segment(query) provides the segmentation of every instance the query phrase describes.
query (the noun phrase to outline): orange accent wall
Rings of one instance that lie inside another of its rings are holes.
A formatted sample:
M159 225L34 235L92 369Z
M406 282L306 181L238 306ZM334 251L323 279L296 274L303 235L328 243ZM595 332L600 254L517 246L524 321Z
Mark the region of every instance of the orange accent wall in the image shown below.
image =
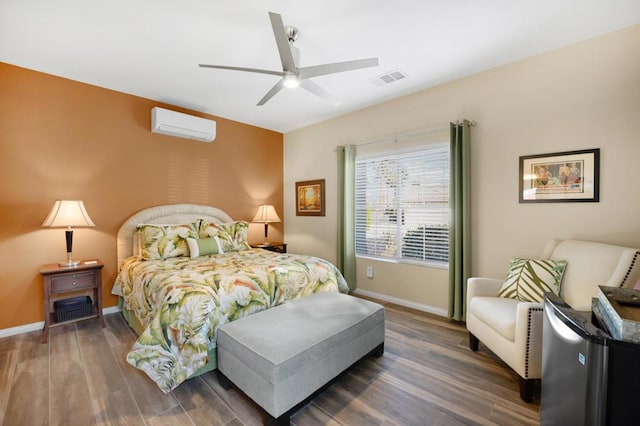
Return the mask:
M110 292L116 273L116 232L128 216L144 208L160 204L191 203L211 205L222 209L236 219L251 221L259 204L273 204L282 218L283 214L283 137L281 133L191 111L150 100L6 64L0 62L0 329L29 324L43 320L43 285L38 270L41 265L64 260L66 255L64 229L40 227L56 199L82 199L96 228L79 228L74 231L73 259L98 258L104 262L103 279L104 307L116 305L116 299ZM217 120L217 138L212 144L150 133L151 109L154 105ZM252 224L248 240L257 241L264 237L262 224ZM282 238L284 227L281 223L270 226L269 237L275 241Z

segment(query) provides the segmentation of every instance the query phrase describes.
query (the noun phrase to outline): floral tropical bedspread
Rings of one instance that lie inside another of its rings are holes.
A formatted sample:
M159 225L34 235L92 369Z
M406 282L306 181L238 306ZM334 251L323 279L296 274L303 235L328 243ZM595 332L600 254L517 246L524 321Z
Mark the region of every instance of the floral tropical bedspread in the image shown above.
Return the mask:
M167 394L208 362L207 352L216 347L217 329L226 323L285 302L317 292L329 291L346 293L348 288L344 278L334 265L322 259L302 255L280 254L261 249L252 249L195 258L179 257L162 260L142 260L136 257L127 258L114 284L112 293L123 297L125 308L132 311L145 329L127 356L127 362L142 370Z

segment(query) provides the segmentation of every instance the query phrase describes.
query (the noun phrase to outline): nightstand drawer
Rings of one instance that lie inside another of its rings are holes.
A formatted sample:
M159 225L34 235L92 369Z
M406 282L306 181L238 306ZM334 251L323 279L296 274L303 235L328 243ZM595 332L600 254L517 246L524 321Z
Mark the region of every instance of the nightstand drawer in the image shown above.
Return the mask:
M90 272L84 272L61 275L52 277L51 280L51 292L55 293L67 291L72 291L78 289L91 288L96 286L96 273L92 271Z

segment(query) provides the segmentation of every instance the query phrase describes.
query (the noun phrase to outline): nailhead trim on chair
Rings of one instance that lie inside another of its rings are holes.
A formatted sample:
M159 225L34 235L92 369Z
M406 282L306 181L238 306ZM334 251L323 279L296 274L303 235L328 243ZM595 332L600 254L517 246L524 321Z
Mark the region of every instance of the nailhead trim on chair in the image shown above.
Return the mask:
M630 266L627 271L624 278L619 286L621 288L623 287L630 275L640 254L640 252L636 252Z
M530 354L531 340L531 332L532 316L533 312L542 312L544 308L533 308L528 311L528 320L527 325L528 323L527 334L526 352L525 361L525 379L528 379L529 374L528 371L528 363Z

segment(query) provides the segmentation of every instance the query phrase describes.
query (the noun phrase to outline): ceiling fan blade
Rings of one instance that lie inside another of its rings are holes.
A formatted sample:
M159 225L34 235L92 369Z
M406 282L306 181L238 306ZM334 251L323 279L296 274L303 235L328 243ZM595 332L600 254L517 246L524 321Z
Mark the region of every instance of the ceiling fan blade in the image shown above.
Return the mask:
M350 61L333 63L299 68L298 70L301 78L307 78L320 76L335 73L371 67L378 66L378 58L369 58L367 59L356 60Z
M335 106L341 105L341 101L322 88L312 81L306 79L300 81L300 86L306 90L327 101L331 103Z
M275 71L259 69L242 67L226 66L219 65L199 64L200 67L205 68L221 69L230 70L249 72L256 73L273 75L280 76L284 76L284 73L280 71Z
M284 79L282 79L277 82L264 97L258 102L257 106L261 106L265 104L268 101L284 87Z
M296 73L296 66L288 37L285 30L281 15L271 12L269 12L272 27L280 57L282 65L284 71L292 72Z

